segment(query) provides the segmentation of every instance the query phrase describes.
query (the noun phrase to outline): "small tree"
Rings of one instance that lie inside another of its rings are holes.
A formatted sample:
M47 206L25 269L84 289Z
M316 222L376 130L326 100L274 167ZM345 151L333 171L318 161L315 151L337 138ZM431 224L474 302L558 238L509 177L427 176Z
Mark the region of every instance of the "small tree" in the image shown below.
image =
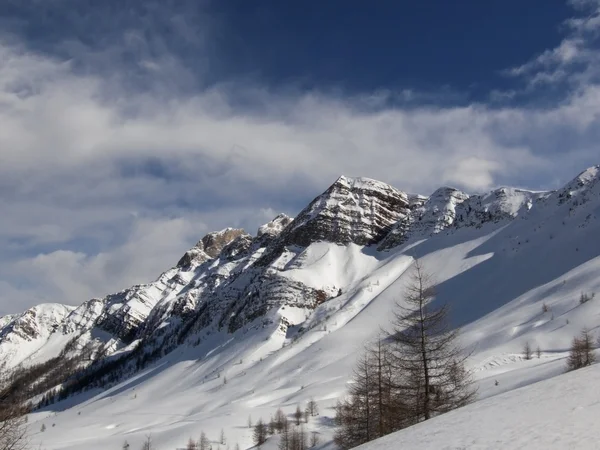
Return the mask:
M538 345L536 349L536 355L539 360L541 357L541 352L542 354L540 346Z
M153 450L152 441L151 435L147 435L145 440L142 445L141 450Z
M280 437L280 441L278 447L279 450L293 450L290 445L290 428L289 423L286 419L280 431L281 436Z
M251 415L249 415L247 421L248 428L252 428L252 426L253 424Z
M186 448L186 450L198 450L198 446L196 442L191 437L188 441Z
M415 423L465 405L473 401L476 395L470 372L465 369L465 359L469 356L459 344L459 330L451 327L449 319L449 310L447 304L435 305L436 292L432 276L426 272L419 261L415 259L413 275L406 288L404 303L397 303L393 330L389 337L392 341L393 351L390 357L396 380L397 393L406 404L399 407L409 409L404 411L409 422Z
M277 433L281 433L287 422L287 418L286 416L280 408L278 408L275 414L274 419L275 430Z
M303 427L304 426L300 426L291 431L289 439L289 450L306 450L307 446L307 437Z
M531 360L532 358L532 350L528 340L526 341L523 347L523 355L525 360Z
M0 450L22 450L26 449L28 445L27 438L27 430L26 425L27 419L25 415L28 411L21 398L12 391L10 387L4 384L7 379L3 375L0 364Z
M567 359L567 370L569 371L578 369L593 364L595 361L595 356L593 346L593 340L591 334L587 329L583 329L579 337L572 338L573 339L569 355Z
M318 405L314 398L311 398L307 404L307 408L306 408L310 415L310 416L314 416L318 415Z
M542 306L542 310L544 314L545 313L549 312L549 308L547 304L544 302Z
M225 445L226 443L226 437L223 429L221 429L220 436L220 443L221 445Z
M311 448L316 447L319 443L319 437L318 432L314 431L311 434L310 442L310 446Z
M299 426L301 422L303 415L302 411L299 405L298 405L296 410L294 414L295 422L297 426Z
M43 432L47 431L46 430L46 428L45 424L42 424L40 431Z
M200 439L199 439L197 447L198 447L198 450L210 450L210 442L203 430L201 432Z
M259 447L266 442L267 436L267 427L262 419L259 419L254 428L253 438L255 446Z

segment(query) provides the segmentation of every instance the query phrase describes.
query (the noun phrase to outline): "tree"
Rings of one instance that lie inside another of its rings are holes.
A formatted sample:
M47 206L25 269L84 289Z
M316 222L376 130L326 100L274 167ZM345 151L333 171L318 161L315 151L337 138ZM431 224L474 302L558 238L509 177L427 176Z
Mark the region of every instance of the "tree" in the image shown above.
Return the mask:
M302 411L299 405L297 405L297 408L295 412L294 413L295 422L297 426L299 426L303 415Z
M372 386L371 382L373 379L371 372L372 365L370 358L371 354L365 351L354 370L352 381L348 397L336 405L336 409L335 422L338 427L334 434L334 441L339 448L344 449L349 449L367 442L377 437L373 433L373 425L374 421L373 410Z
M153 450L152 441L151 435L147 435L145 440L142 445L141 450Z
M210 448L210 442L206 435L204 431L201 431L200 440L199 438L198 444L197 446L198 450L209 450Z
M310 416L314 416L318 415L318 405L314 398L310 398L309 402L307 404L306 410L307 410L310 415Z
M307 446L307 437L305 432L303 426L300 426L293 429L290 434L289 441L289 450L306 450Z
M276 431L276 424L275 420L272 415L268 424L268 434L270 435L274 435Z
M26 425L27 419L25 415L29 410L25 405L24 392L16 392L9 383L8 377L6 376L2 365L0 365L0 450L22 450L26 448L28 444L27 439L27 430Z
M256 424L254 428L254 432L253 436L254 444L259 447L266 442L267 436L267 426L263 421L261 417Z
M286 418L280 431L281 436L280 437L280 441L278 447L279 450L291 450L290 445L290 428L289 423Z
M433 416L466 405L474 400L476 393L473 387L471 375L465 368L465 361L468 356L458 344L459 329L451 329L448 316L449 312L447 304L434 307L435 291L431 275L425 272L419 261L415 259L413 276L407 286L404 298L405 304L397 303L393 328L390 338L392 342L391 364L394 371L396 395L401 395L407 404L408 421L414 423L429 419Z
M196 442L191 437L188 441L186 448L186 450L198 450L198 446Z
M523 346L523 356L525 360L531 360L532 358L532 350L528 340L527 340Z
M221 445L225 445L226 443L226 437L223 429L221 429L220 436L220 443Z
M42 424L40 431L41 432L45 432L46 428L45 424Z
M310 448L312 448L318 445L320 441L319 437L318 432L314 431L311 433L310 444Z
M276 432L281 433L286 425L288 421L286 416L280 408L276 411L274 418L274 420L275 428Z
M247 421L248 428L252 428L252 426L253 424L251 415L249 415Z
M595 358L592 335L587 329L583 329L579 337L573 338L572 344L567 361L567 371L575 370L592 364L595 362Z
M540 346L538 345L536 349L536 355L539 360L541 358L541 354L542 352Z

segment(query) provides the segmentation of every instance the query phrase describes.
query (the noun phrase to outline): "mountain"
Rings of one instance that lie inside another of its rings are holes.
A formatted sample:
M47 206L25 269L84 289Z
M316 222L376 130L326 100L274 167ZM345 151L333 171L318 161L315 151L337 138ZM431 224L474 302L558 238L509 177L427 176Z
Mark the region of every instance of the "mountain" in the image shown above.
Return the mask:
M418 258L437 280L437 300L451 305L453 324L463 327L463 342L474 351L469 363L476 372L483 398L563 372L563 358L571 340L583 326L600 326L596 301L579 304L580 293L600 290L600 165L588 169L557 191L537 192L505 187L478 196L443 186L428 197L404 192L381 182L365 178L340 177L293 219L282 214L259 228L255 236L233 227L208 234L152 283L137 285L101 299L89 299L76 308L53 304L36 306L22 314L0 318L0 356L24 384L34 372L38 381L26 385L32 399L43 406L29 418L34 425L47 424L45 435L36 437L48 449L119 448L125 438L135 447L151 431L158 449L179 447L202 429L215 437L223 427L231 443L238 442L245 448L251 445L251 433L244 427L248 414L266 419L279 407L291 413L299 403L315 397L323 414L319 420L306 426L321 433L324 444L332 437L331 408L342 395L362 345L388 325L393 306L400 298L414 258ZM543 358L533 363L521 361L520 350L526 340L542 349ZM501 380L498 387L489 380Z

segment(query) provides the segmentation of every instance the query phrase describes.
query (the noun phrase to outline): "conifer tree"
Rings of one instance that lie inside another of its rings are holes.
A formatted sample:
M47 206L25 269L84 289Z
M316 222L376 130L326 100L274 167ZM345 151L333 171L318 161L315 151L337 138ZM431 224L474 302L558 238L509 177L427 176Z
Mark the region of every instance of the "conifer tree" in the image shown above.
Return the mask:
M405 410L408 421L414 423L429 419L435 415L466 405L475 399L476 392L473 388L471 377L464 364L467 356L458 343L459 330L450 328L447 304L434 306L435 291L431 276L425 272L419 261L415 260L412 278L406 289L403 303L397 303L393 329L390 337L393 342L391 364L396 376L396 388L407 403Z
M257 447L259 447L266 442L267 436L267 427L261 417L258 421L254 427L254 431L253 435L254 443Z
M574 370L593 364L596 358L594 353L593 340L591 333L587 329L583 329L579 337L573 338L572 344L567 361L567 370Z

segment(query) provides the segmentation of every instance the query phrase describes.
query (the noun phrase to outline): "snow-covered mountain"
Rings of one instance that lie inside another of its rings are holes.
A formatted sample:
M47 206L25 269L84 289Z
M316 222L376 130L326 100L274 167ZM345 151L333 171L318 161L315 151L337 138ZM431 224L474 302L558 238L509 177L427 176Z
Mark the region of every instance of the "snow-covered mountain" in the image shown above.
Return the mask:
M0 318L0 357L10 367L23 371L49 361L48 368L67 360L73 363L56 378L57 393L62 389L63 399L32 415L32 423L52 421L58 425L35 437L48 449L119 448L125 438L134 446L152 431L158 449L179 447L203 429L216 438L222 427L231 441L249 448L252 436L245 425L248 414L266 419L280 406L291 413L297 404L313 396L321 406L322 418L309 426L322 433L322 443L331 436L330 407L342 396L360 347L387 325L394 302L401 297L407 271L416 257L437 279L438 300L451 304L454 324L463 326L464 343L475 350L469 364L477 371L482 396L489 396L562 372L562 359L574 335L584 326L600 326L600 307L593 301L579 305L580 292L597 292L600 287L600 165L586 170L558 191L536 192L504 187L483 195L472 195L444 186L428 197L406 193L384 183L369 179L341 177L293 219L281 214L260 228L255 236L233 228L207 234L172 267L150 284L138 285L101 299L89 299L76 308L54 304L37 306L22 314ZM538 364L522 362L519 353L525 339L540 347L544 356ZM499 386L488 386L490 378L501 380ZM70 427L69 437L59 430Z

